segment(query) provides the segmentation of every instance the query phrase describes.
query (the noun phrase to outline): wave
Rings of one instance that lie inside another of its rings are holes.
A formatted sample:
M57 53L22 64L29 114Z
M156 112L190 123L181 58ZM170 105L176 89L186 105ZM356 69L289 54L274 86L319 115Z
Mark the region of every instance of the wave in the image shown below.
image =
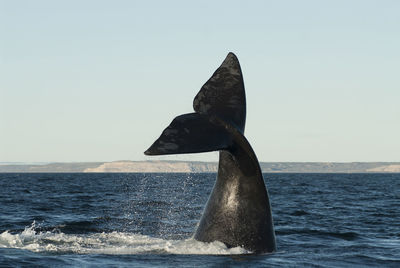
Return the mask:
M201 254L208 255L228 255L249 254L250 252L241 247L229 248L223 243L218 241L210 243L199 242L191 238L183 240L167 240L139 234L119 232L83 234L67 234L55 231L38 232L34 229L37 227L34 221L30 227L26 227L24 231L14 234L7 231L0 234L0 248L12 248L28 250L34 252L46 252L58 254L68 254L72 253L81 254L109 254L113 255L130 254L180 254L197 255Z

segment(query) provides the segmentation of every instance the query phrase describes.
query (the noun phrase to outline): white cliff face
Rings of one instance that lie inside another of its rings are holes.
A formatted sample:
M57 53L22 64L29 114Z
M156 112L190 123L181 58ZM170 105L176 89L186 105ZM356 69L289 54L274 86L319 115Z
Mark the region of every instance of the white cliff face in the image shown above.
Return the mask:
M133 172L144 173L151 172L155 173L160 172L182 173L199 172L217 172L217 163L204 163L176 162L154 161L133 162L135 161L117 161L115 162L104 163L94 168L87 168L82 172Z
M104 162L49 163L41 164L16 164L0 163L0 172L24 173L67 172L106 172L159 173L171 172L180 173L198 173L217 172L217 162L169 161L126 161ZM260 164L263 172L271 173L282 172L311 173L315 172L320 173L379 173L400 173L400 162L371 162L367 163L359 162L343 163L307 162L261 162Z
M384 165L386 166L382 166L366 170L369 172L400 172L400 165Z

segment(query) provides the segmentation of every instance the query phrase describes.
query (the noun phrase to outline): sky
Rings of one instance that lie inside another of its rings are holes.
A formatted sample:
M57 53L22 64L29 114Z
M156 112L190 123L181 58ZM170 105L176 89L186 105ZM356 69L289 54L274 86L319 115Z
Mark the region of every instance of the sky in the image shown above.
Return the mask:
M236 54L241 64L246 89L247 107L246 136L261 161L331 162L400 161L400 1L393 0L279 1L118 1L44 1L0 0L0 162L60 162L138 160L189 160L218 161L218 152L197 154L149 157L142 154L177 115L193 112L193 98L230 51Z

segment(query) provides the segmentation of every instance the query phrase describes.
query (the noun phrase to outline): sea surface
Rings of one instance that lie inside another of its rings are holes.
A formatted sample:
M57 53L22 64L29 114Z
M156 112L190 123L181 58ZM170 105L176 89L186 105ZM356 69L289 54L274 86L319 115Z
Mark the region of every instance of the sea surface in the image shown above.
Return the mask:
M169 174L100 173L36 174L22 173L4 174L0 175L0 267L192 267L400 267L400 174L263 174L270 196L275 226L278 251L272 254L254 255L242 248L228 248L221 242L205 243L195 241L192 237L216 178L216 174Z

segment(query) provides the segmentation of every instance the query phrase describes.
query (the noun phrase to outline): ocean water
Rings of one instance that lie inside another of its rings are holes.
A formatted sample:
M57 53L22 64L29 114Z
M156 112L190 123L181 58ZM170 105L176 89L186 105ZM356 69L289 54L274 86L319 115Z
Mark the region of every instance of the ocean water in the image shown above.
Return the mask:
M221 242L203 243L191 239L215 180L216 174L139 174L125 173L81 174L36 174L18 173L14 174L0 174L0 267L96 267L100 266L115 267L297 267L400 267L400 174L264 174L271 201L276 233L278 251L272 254L254 255L242 248L228 248Z

